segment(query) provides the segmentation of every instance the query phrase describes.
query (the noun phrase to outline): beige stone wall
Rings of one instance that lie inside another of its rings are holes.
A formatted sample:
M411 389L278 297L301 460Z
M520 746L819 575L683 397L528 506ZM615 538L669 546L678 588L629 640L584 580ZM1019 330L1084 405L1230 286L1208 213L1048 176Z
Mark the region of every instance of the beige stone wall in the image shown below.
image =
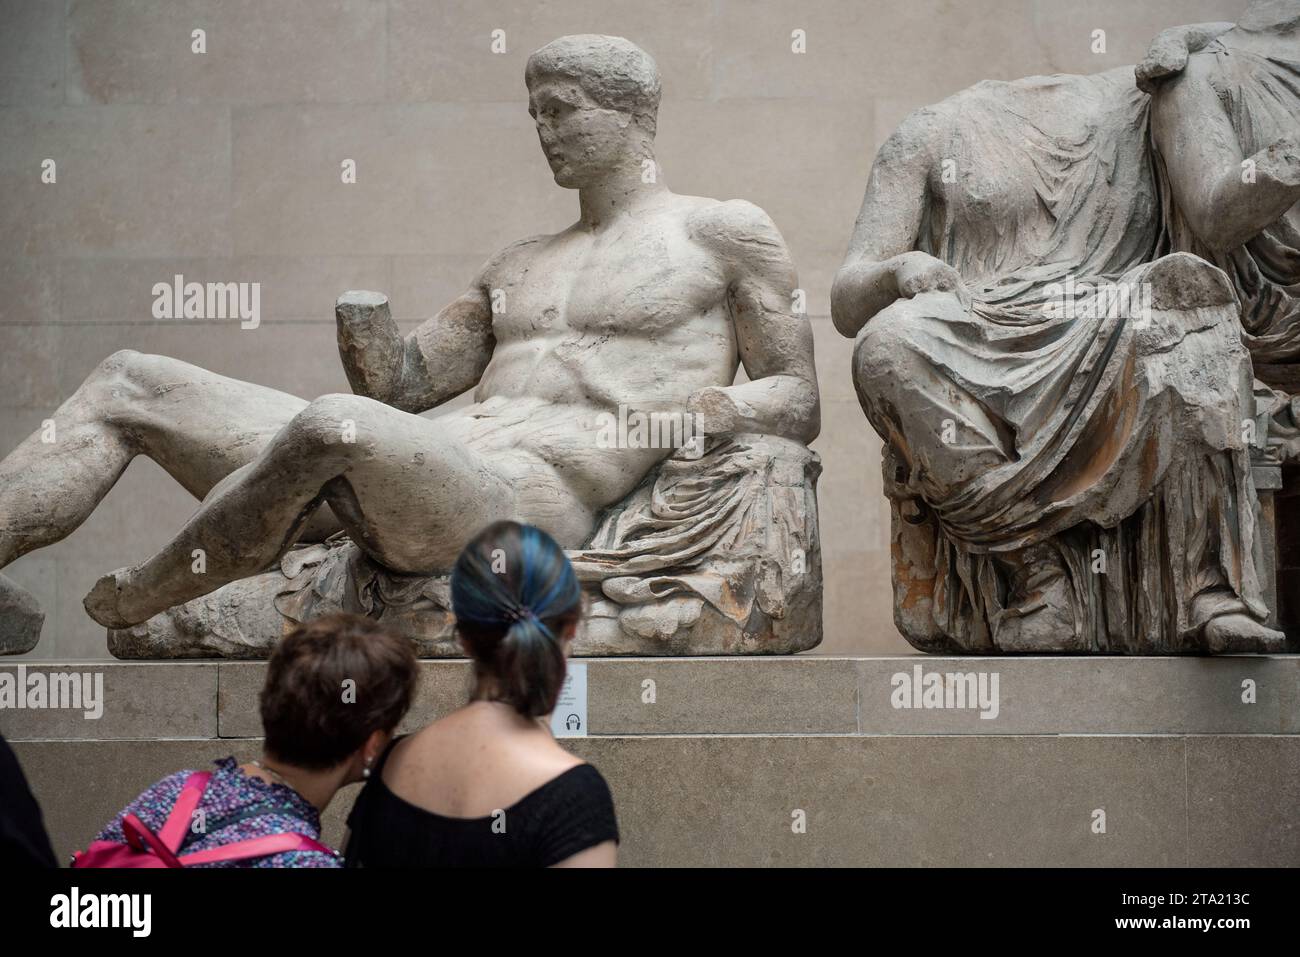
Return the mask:
M827 594L825 654L878 654L910 651L892 627L886 513L880 490L878 442L859 410L848 374L849 345L829 324L827 299L875 150L904 114L980 80L1057 72L1095 72L1134 62L1158 29L1180 23L1233 18L1243 0L517 0L0 0L0 455L40 425L104 356L121 347L163 353L308 397L348 388L334 352L332 302L344 288L387 290L397 315L410 324L452 298L484 259L513 238L561 229L576 216L576 197L553 185L528 118L521 74L527 53L565 32L624 34L657 56L665 81L659 140L665 179L675 191L755 201L773 216L792 248L813 317L823 402L821 519ZM36 593L49 614L37 658L105 657L103 633L82 612L80 599L102 572L147 557L189 513L194 504L156 465L140 459L86 525L67 540L16 562L9 573ZM261 282L263 326L247 332L233 322L153 321L151 286L178 273L191 280ZM342 160L356 160L357 184L341 183ZM57 184L41 184L41 162L57 162ZM189 50L195 27L207 31L207 53ZM794 29L806 30L807 53L790 52ZM495 29L505 30L506 54L490 52ZM1106 30L1106 53L1091 51L1097 29Z

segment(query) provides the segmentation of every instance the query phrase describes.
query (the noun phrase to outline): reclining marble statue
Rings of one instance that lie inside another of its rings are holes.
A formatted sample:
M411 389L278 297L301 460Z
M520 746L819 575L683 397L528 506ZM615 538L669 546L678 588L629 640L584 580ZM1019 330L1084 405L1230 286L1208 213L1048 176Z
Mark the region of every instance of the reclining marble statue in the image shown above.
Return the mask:
M821 640L821 587L815 499L819 406L809 322L796 308L796 276L783 239L767 215L749 203L677 195L667 190L653 150L661 80L651 56L622 38L570 35L535 52L526 65L529 110L557 185L578 191L580 220L560 233L520 240L491 258L461 296L404 338L380 293L346 292L336 306L340 353L354 392L306 400L159 356L122 352L109 357L54 415L58 443L29 438L0 464L0 565L67 535L84 521L136 455L147 455L202 502L170 543L148 560L104 576L84 600L89 615L110 629L110 648L120 656L263 656L292 622L338 606L370 614L407 631L423 655L456 654L444 576L465 541L484 524L506 517L538 524L568 548L593 601L578 653L766 653L799 651ZM637 428L656 416L691 422L666 443ZM472 388L474 402L432 418L419 415ZM613 421L634 423L626 438L608 432ZM740 362L750 380L734 385Z
M862 408L884 443L883 479L891 504L895 621L907 640L923 651L972 653L1035 652L1152 654L1283 650L1286 636L1268 627L1257 567L1256 497L1250 468L1256 416L1252 367L1233 281L1189 244L1172 247L1162 200L1172 181L1152 155L1150 99L1127 67L1092 76L1055 76L979 84L909 116L880 148L832 299L835 327L855 341L852 369ZM1289 187L1284 182L1248 196L1249 211L1210 208L1200 221L1227 243L1246 243L1285 208ZM1153 68L1173 55L1170 77L1216 32L1200 25L1169 32L1153 48ZM1196 189L1207 184L1183 147L1200 136L1222 145L1223 135L1194 117L1171 142ZM1265 175L1294 175L1270 158ZM1279 257L1273 247L1258 256L1268 270Z

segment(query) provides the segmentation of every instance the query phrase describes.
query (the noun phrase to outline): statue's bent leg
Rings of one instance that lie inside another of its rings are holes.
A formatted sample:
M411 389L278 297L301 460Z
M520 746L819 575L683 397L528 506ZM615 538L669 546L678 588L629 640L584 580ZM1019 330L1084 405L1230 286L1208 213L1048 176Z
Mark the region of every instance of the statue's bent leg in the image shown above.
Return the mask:
M924 483L892 484L890 491L902 502L909 496L923 499L923 490L946 498L951 489L1004 465L1015 455L1015 440L1010 428L953 377L943 375L927 357L926 339L941 339L942 322L963 320L966 309L954 295L930 294L920 300L899 300L872 318L858 334L853 357L854 379L865 414L892 448L898 461L909 463L911 476L924 474ZM1016 652L1074 650L1079 641L1068 581L1060 560L1046 544L1011 553L999 553L994 560L1006 584L1007 601L984 625L994 633L999 649ZM909 615L904 608L904 619L921 644L939 645L943 640L933 614ZM893 572L897 589L900 574L910 576L903 554L895 552ZM919 572L934 574L932 566Z
M87 612L109 627L125 627L240 578L266 570L289 547L308 515L326 500L357 543L375 558L398 572L423 573L449 568L463 544L486 522L514 516L518 479L449 435L436 421L405 413L376 401L351 395L332 395L317 399L292 418L250 465L211 493L175 539L145 563L105 576L86 599Z
M950 378L942 378L925 358L916 340L943 326L946 317L962 318L966 311L954 294L932 293L919 300L899 300L873 317L858 334L853 355L853 374L861 405L879 433L899 448L907 461L921 468L934 480L956 485L1007 462L1014 453L1014 436L975 396Z
M51 418L51 425L32 435L0 463L0 568L32 550L61 540L85 521L137 454L153 459L194 496L202 499L220 479L254 459L276 433L308 403L291 395L222 376L178 360L124 350L106 358Z

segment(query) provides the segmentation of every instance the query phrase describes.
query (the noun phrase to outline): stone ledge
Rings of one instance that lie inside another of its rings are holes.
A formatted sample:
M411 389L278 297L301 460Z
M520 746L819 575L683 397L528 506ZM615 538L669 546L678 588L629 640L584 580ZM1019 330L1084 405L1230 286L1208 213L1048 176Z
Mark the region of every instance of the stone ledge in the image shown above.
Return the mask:
M1300 862L1300 828L1293 827L1288 810L1300 803L1300 737L1292 736L866 736L617 736L570 739L565 744L601 770L613 789L623 837L621 863L644 866L917 866L1294 866ZM256 739L202 741L24 742L15 745L61 857L86 844L101 826L150 783L176 770L201 767L227 753L245 760L259 753ZM326 841L338 845L356 788L342 792L326 814ZM792 832L792 813L805 812L807 833ZM1106 833L1092 832L1096 810L1105 811Z
M100 740L132 738L210 738L218 735L218 665L214 663L133 663L127 666L106 662L83 662L65 663L41 662L0 665L0 732L9 740L45 739ZM86 718L86 705L93 703L83 695L78 708L15 709L3 699L5 675L15 682L21 672L30 685L34 679L50 686L50 675L78 675L88 690L102 686L102 714L97 718Z
M591 735L790 734L901 735L924 734L1300 734L1300 656L1245 656L1210 658L1061 657L993 658L915 656L870 658L795 657L587 659ZM105 663L28 666L28 673L67 670L103 672L105 714L98 720L85 720L78 710L0 710L0 731L13 740L107 740L125 738L252 738L262 733L256 704L266 665L256 662L207 662L199 663ZM466 698L471 673L465 660L422 661L417 700L402 729L416 728L458 707ZM996 714L991 705L961 708L894 707L905 689L911 695L917 666L922 670L920 704L925 705L927 675L974 675L976 689L981 675L990 694L997 675ZM1253 682L1255 704L1243 702L1247 682ZM654 703L643 703L647 681L653 681ZM18 665L1 665L0 674L16 671Z

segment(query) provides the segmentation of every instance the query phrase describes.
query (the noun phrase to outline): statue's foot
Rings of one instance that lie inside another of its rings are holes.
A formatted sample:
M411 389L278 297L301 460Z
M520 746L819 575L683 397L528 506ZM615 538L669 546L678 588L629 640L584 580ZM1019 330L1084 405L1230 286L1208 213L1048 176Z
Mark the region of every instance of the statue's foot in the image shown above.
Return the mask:
M1204 625L1204 638L1205 650L1212 654L1253 653L1276 653L1285 651L1286 637L1283 633L1266 627L1244 613L1235 613L1215 617Z
M1051 549L1046 547L1032 547L1015 557L1007 607L994 624L993 643L1000 652L1020 654L1047 653L1064 654L1077 653L1085 650L1083 641L1076 631L1073 592L1061 561Z
M1048 594L1046 604L1032 611L999 619L994 637L994 643L998 651L1015 654L1074 654L1085 650L1083 643L1076 632L1069 595L1065 588L1060 588L1058 594Z
M0 574L0 655L22 654L33 649L38 643L44 619L44 615L36 599L24 588L6 576Z
M151 618L151 613L129 607L125 593L132 573L132 568L122 568L101 577L83 600L83 605L88 615L94 620L107 628L125 629Z

